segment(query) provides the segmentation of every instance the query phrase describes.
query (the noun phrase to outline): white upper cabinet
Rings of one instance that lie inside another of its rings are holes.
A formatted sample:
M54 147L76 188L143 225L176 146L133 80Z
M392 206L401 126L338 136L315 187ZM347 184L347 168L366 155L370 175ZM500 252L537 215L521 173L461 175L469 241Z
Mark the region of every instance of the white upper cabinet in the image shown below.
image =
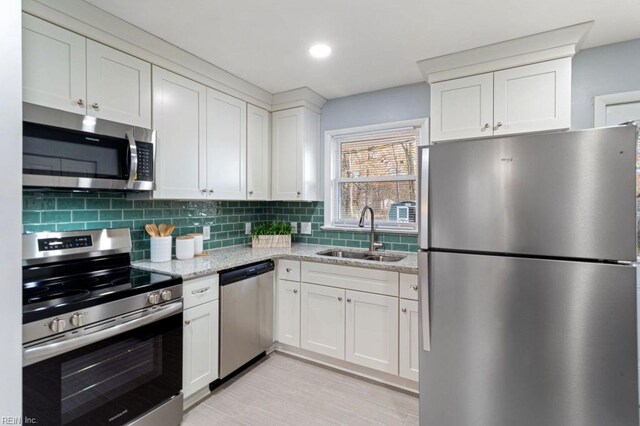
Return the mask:
M183 199L206 199L206 87L169 71L153 66L153 128L158 131L156 155L156 188L154 198Z
M556 60L494 72L494 109L495 135L531 132L547 130L569 128L571 124L571 58L564 58Z
M493 120L493 74L489 73L437 83L431 85L431 137L432 141L458 139L487 136L492 134Z
M272 200L286 200L319 201L319 115L305 106L274 112L272 117Z
M344 360L345 352L345 290L341 289L302 283L301 288L301 347L305 349Z
M246 188L247 131L246 126L247 114L246 110L247 106L245 102L207 87L207 193L209 198L229 200L245 200L247 195Z
M27 14L22 14L23 36L22 52L23 58L23 101L66 111L82 114L86 113L86 55L85 38L76 34Z
M270 200L271 182L271 154L270 113L263 109L250 104L247 107L247 200Z
M571 57L560 59L431 84L431 138L433 142L496 135L504 135L570 128L571 90Z
M96 117L146 128L151 128L151 64L91 40L87 40L87 114Z

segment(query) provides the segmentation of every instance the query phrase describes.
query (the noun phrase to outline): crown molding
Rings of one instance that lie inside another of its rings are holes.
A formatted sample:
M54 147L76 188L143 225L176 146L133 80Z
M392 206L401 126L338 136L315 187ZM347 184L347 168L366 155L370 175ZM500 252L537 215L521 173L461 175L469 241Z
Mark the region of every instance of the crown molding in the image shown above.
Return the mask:
M22 0L22 11L109 46L220 91L270 111L273 100L271 93L228 72L115 16L91 4L81 0Z
M489 45L423 60L416 62L426 81L430 83L458 78L520 66L567 57L572 57L579 51L594 21L582 23Z
M277 111L296 107L300 106L304 106L318 113L321 113L323 105L328 101L326 99L308 87L303 87L279 93L273 95L272 107L272 111Z

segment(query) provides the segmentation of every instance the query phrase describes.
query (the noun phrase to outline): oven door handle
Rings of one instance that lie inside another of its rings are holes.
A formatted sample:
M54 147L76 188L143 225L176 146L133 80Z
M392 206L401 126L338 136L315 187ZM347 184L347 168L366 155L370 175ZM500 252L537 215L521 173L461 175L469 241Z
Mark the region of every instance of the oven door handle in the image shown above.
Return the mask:
M134 189L134 186L136 179L138 161L137 150L137 146L133 135L133 131L127 131L125 133L129 143L127 151L129 156L128 160L129 164L129 178L126 185L126 189Z
M47 343L40 345L29 347L23 350L23 367L76 349L77 349L122 333L151 323L170 316L182 311L183 307L181 299L180 301L154 308L153 312L140 318L121 323L112 327L62 341L53 343Z

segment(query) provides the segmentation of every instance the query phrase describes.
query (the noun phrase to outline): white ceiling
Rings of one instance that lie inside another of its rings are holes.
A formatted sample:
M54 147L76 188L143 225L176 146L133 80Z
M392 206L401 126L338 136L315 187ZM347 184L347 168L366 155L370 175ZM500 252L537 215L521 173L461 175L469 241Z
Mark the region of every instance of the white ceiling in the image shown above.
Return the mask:
M85 0L272 93L308 86L328 99L422 81L416 61L595 19L584 47L591 47L640 37L640 0L618 0L614 2L598 0L270 0ZM330 44L334 52L328 59L320 60L311 58L306 50L318 40Z

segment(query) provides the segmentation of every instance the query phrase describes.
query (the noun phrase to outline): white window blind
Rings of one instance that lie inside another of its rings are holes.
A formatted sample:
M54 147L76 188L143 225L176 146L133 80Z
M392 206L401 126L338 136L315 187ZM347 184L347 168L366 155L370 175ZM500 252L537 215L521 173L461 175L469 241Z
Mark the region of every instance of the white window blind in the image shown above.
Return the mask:
M332 182L333 188L332 210L333 225L343 227L356 227L363 207L367 205L373 208L377 227L384 228L415 230L417 217L417 149L420 138L420 127L407 127L376 131L338 135L334 136L333 157L334 162Z

